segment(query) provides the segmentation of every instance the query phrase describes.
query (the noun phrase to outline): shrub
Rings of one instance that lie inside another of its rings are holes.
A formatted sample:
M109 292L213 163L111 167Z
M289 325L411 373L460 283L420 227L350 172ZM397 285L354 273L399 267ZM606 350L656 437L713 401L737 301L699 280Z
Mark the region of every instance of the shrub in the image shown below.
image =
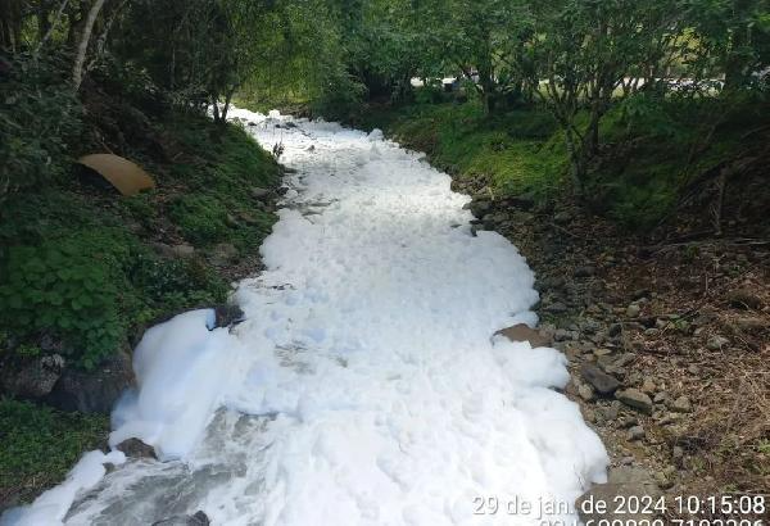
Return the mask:
M42 334L51 334L61 339L64 345L63 352L74 358L75 362L87 369L94 367L117 348L125 338L126 324L120 315L121 290L126 290L125 279L121 274L120 261L128 260L127 245L112 241L105 235L86 235L80 234L46 242L38 246L17 246L9 249L7 256L0 266L0 325L23 339L32 338Z
M37 187L63 172L69 158L69 148L81 132L83 109L64 77L64 69L54 57L35 59L24 56L17 56L12 59L9 75L0 76L0 92L4 95L0 100L0 135L3 139L0 143L0 203L11 194L26 188Z

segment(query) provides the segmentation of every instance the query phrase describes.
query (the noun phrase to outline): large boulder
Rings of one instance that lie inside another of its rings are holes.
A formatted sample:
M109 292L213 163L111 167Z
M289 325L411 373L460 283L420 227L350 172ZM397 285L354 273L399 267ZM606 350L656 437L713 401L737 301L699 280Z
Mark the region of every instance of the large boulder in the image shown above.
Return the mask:
M59 380L65 365L64 359L59 354L54 354L35 359L22 360L14 363L8 362L0 365L0 392L8 393L16 397L30 399L39 399L48 395Z
M130 354L125 350L120 350L107 359L93 371L87 371L71 368L65 369L46 401L51 405L64 411L77 411L85 413L109 413L124 391L134 384L134 376Z

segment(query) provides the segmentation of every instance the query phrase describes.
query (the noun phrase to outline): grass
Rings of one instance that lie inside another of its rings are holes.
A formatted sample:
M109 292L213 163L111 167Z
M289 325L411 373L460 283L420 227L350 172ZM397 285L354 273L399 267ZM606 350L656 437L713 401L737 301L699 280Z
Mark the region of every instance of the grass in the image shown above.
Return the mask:
M105 443L109 425L109 417L102 415L87 415L59 412L46 407L2 398L0 402L0 508L28 501L45 489L62 481L64 477L83 452L101 447Z

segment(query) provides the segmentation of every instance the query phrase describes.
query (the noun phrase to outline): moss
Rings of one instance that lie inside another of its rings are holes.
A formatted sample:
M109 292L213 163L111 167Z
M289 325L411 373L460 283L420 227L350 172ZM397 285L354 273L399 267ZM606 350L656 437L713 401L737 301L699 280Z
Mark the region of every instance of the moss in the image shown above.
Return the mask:
M61 481L83 452L101 447L105 443L109 427L109 420L107 416L59 412L46 407L2 398L0 402L0 509L5 504L17 504L32 500L39 492Z

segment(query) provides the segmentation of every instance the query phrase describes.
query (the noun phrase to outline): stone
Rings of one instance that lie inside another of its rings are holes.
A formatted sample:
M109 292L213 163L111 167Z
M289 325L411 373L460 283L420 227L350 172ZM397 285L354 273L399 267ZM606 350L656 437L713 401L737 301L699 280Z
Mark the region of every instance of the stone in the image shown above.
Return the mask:
M210 329L222 327L231 327L245 321L245 315L242 309L238 305L227 303L225 304L221 304L214 307L215 313L215 326Z
M671 405L671 410L675 412L682 413L687 413L692 412L693 408L691 402L687 396L679 396Z
M556 302L551 304L544 308L545 311L554 314L558 314L566 312L568 310L566 305L561 302Z
M578 388L578 394L581 398L587 402L593 401L595 397L593 388L589 385L585 384L581 384Z
M706 344L707 349L714 351L720 350L731 342L728 339L722 336L718 335L714 335L709 338Z
M232 262L237 256L238 252L235 246L230 243L219 243L213 247L211 254L211 259L213 264L219 266L223 266Z
M729 292L726 296L726 300L731 307L741 309L754 309L758 310L762 308L763 304L762 299L754 292L745 288L741 288Z
M536 330L531 328L525 324L518 324L513 326L502 329L496 332L495 335L500 335L513 342L524 341L529 342L532 347L547 347L551 345L552 341L550 337L543 331Z
M130 355L126 348L117 351L103 362L93 371L84 371L72 368L65 369L51 392L46 398L47 403L56 408L66 411L78 411L84 413L110 413L118 399L122 396L125 390L134 384L134 375Z
M487 200L473 200L469 206L470 210L475 217L479 219L483 219L486 215L492 211L493 207L491 202Z
M259 187L253 187L249 190L252 197L258 200L261 200L271 195L272 191L271 190Z
M629 428L628 433L628 439L631 441L637 441L643 439L645 436L645 432L642 426L637 425Z
M641 501L648 498L657 499L661 494L655 480L646 470L627 465L610 470L608 483L594 486L586 493L577 499L575 503L580 519L587 524L611 524L615 526L629 526L650 521L650 515L641 511L637 513L629 513L628 509L618 510L617 499L621 498L626 502L637 499ZM590 503L605 502L607 507L602 509ZM614 513L618 511L622 513Z
M616 399L628 406L647 414L652 414L653 403L648 395L634 388L630 388L622 391L617 391L615 394Z
M134 458L148 458L157 459L155 451L153 447L146 444L137 438L131 438L122 442L116 446L116 449L124 453L127 457Z
M206 514L202 511L199 511L192 515L179 515L160 520L152 523L152 526L210 526L210 520Z
M627 308L625 313L627 317L631 318L635 318L639 316L641 311L641 309L639 305L635 303L631 303Z
M581 366L580 372L583 379L588 383L599 393L603 395L610 395L616 391L620 386L620 382L612 376L604 372L597 367L591 364L586 363Z
M572 220L572 215L568 212L560 212L556 214L555 214L553 218L554 222L558 224L566 224L571 222Z
M170 245L163 243L154 243L153 246L156 252L162 256L172 259L187 259L192 257L195 253L194 247L188 244L180 244Z
M641 391L651 396L656 390L656 386L654 382L651 378L647 377L643 381L641 388Z
M744 332L751 333L756 333L761 332L768 327L768 323L763 320L763 319L755 317L742 317L735 320L735 326L740 330Z
M575 269L574 274L575 277L590 277L596 274L596 268L590 265L586 265L584 266L579 266Z
M23 360L17 363L7 363L0 367L0 391L5 392L19 398L32 399L40 399L51 393L62 373L65 363L63 358L57 354L30 360Z

